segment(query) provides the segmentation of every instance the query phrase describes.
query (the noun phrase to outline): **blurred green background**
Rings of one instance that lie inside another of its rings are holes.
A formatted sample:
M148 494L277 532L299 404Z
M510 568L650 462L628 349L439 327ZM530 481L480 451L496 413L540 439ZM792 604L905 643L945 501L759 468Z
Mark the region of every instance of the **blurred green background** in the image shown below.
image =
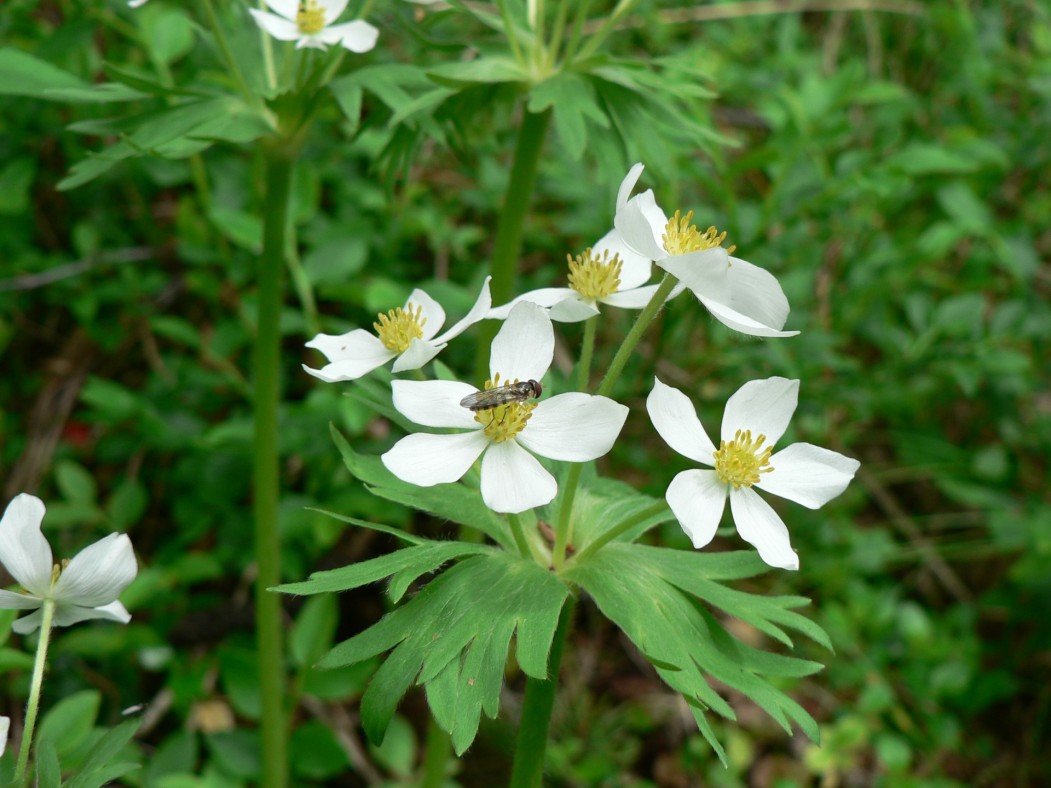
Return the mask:
M685 296L670 304L629 367L620 395L634 411L605 469L657 495L681 467L652 431L642 407L653 374L691 393L708 425L717 423L725 398L747 380L777 374L803 380L794 436L859 458L863 468L846 494L818 512L779 506L801 558L801 571L761 577L753 588L808 596L837 653L803 653L828 667L790 690L824 727L821 747L785 737L772 721L739 702L740 726L722 726L732 765L722 769L675 698L587 605L565 661L550 756L552 785L1042 785L1051 783L1051 499L1047 493L1051 429L1051 8L1043 2L831 2L787 14L782 3L644 4L613 41L621 53L673 55L700 72L717 97L693 108L714 134L685 140L671 113L621 146L595 127L583 157L570 156L554 129L548 139L527 227L519 290L564 283L564 260L609 230L617 183L638 159L662 206L695 210L697 223L726 229L738 255L777 274L790 300L796 338L762 343L730 333ZM45 531L61 556L114 529L131 533L141 574L123 598L135 617L127 628L100 625L59 632L45 704L94 690L100 724L112 724L127 705L151 703L140 744L149 760L132 785L238 785L250 783L258 696L252 673L249 367L259 238L259 156L225 145L206 152L209 193L198 192L188 160L137 159L78 189L58 192L56 184L103 141L64 128L105 113L28 97L4 97L0 126L0 478L4 502L24 490L48 504ZM386 538L350 530L304 506L407 525L410 513L372 496L346 473L328 435L331 421L367 452L380 452L397 438L386 422L299 368L322 360L302 344L314 334L365 326L421 285L458 319L480 287L508 174L515 117L502 94L483 123L443 118L444 140L387 125L392 108L366 93L364 125L313 135L296 173L294 213L305 283L286 294L282 442L283 571L288 581L390 550ZM309 670L319 644L357 632L383 614L378 592L287 605L300 704L292 744L297 785L405 784L419 755L426 718L422 698L409 701L381 750L363 744L354 710L369 669L319 675ZM97 81L104 61L168 69L185 81L210 65L177 3L152 2L135 17L120 4L8 0L0 17L0 42ZM367 62L439 63L462 55L442 25L403 3L376 12L383 37ZM504 718L484 729L456 778L464 785L498 785L512 743ZM0 650L0 712L17 715L29 682L24 657L10 638ZM630 324L629 315L606 310L595 368L601 370ZM442 356L456 370L472 369L470 334ZM145 32L142 50L122 35L134 21ZM581 332L571 325L559 331L572 354ZM412 527L438 535L448 526L419 520ZM689 548L676 526L658 538ZM740 545L732 529L709 550ZM521 676L508 675L508 693L521 692ZM201 782L173 782L192 768Z

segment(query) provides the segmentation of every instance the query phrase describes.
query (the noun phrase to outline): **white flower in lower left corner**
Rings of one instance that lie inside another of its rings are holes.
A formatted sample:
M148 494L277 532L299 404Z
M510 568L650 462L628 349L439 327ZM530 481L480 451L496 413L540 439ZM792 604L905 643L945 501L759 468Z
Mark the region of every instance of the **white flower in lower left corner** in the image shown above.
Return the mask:
M460 403L480 390L459 381L396 381L392 383L394 407L414 422L435 428L462 428L469 431L453 434L414 433L402 439L381 458L386 467L400 479L424 487L459 481L481 456L481 496L488 507L497 512L516 513L549 503L557 493L557 481L533 455L569 462L587 462L608 453L626 420L629 408L605 397L570 391L535 402L516 399L474 412ZM517 382L540 381L552 363L554 336L550 318L542 307L527 302L515 306L492 343L489 380L483 390Z
M26 634L40 627L43 603L49 599L56 604L53 626L66 626L90 619L102 619L126 623L132 618L117 598L136 576L137 566L130 540L126 534L111 534L85 548L71 560L60 565L54 563L51 549L40 528L46 507L38 497L22 493L10 502L0 522L0 561L27 593L16 593L0 589L0 608L35 611L15 621L12 628L19 634Z
M10 718L6 716L0 716L0 756L2 756L6 750L8 736L10 724Z

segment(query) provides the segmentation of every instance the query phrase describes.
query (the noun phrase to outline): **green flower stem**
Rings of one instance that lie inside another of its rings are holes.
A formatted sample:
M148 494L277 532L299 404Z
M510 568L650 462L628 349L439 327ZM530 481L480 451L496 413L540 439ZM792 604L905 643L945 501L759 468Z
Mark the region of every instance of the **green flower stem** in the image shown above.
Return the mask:
M583 463L573 463L568 470L565 482L562 487L562 498L560 506L558 522L555 531L555 543L552 555L552 563L556 571L560 571L565 561L566 549L572 538L572 510L576 492L584 465Z
M578 59L582 60L591 56L602 46L606 39L620 22L623 17L627 15L638 2L638 0L620 0L615 8L603 21L600 27L589 39L579 54Z
M600 535L572 558L573 562L584 561L604 546L644 521L667 510L668 506L666 500L659 500Z
M612 389L622 372L627 360L634 351L643 334L679 280L670 274L666 274L659 287L642 311L615 355L605 376L599 386L597 394L603 396L609 396Z
M587 392L597 330L597 314L584 322L584 336L582 340L581 355L578 365L578 372L577 387L580 392Z
M432 716L428 721L423 767L423 774L420 784L421 788L441 788L445 783L446 765L449 759L451 751L451 741L449 735L439 727Z
M261 728L263 768L262 785L268 788L283 788L287 780L287 765L285 732L285 677L280 596L267 590L280 583L280 547L278 527L279 480L278 430L280 330L280 319L290 197L295 148L282 141L271 140L264 155L266 161L263 247L258 275L258 312L254 359L254 396L255 416L253 454L255 541L257 572L255 592L257 638L262 704Z
M54 600L45 600L42 607L42 615L29 695L27 703L24 729L13 782L17 785L22 784L25 777L38 712L54 614L56 606Z
M271 39L268 33L260 27L259 31L264 63L264 70L266 75L267 85L271 91L276 89L277 85L277 77L273 46ZM267 12L271 12L264 0L259 0L258 5L259 9Z
M540 680L529 677L527 682L510 783L510 788L539 788L542 782L545 752L559 670L566 639L576 606L576 597L570 596L563 607L551 648L548 664L548 679Z
M525 558L533 554L527 541L521 521L517 514L508 513L507 518L517 547L521 555Z
M258 106L259 101L249 86L230 47L215 10L212 0L202 0L209 23L223 58L239 89L248 103L253 106Z
M657 313L678 280L670 274L666 274L656 292L641 313L616 354L596 394L608 397L628 358L634 350L644 332ZM570 467L561 490L562 500L560 508L552 559L556 571L561 569L565 561L566 549L572 538L572 511L575 495L583 468L583 464L575 464ZM588 330L586 326L584 346L582 351L580 380L585 380L589 371L591 350L589 343ZM594 328L591 328L590 345L594 344Z
M535 182L541 152L551 118L551 109L535 114L523 108L524 116L519 129L511 174L498 224L491 262L492 281L490 286L493 305L501 305L511 300L522 242L524 224ZM485 321L480 325L476 372L479 380L488 379L489 348L499 326L499 321Z

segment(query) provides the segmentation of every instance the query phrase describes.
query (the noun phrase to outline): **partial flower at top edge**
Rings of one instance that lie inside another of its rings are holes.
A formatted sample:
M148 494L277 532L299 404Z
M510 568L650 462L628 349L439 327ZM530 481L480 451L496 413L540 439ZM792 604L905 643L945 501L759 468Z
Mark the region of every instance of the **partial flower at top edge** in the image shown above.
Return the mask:
M451 340L485 317L491 306L490 283L491 277L487 277L475 302L468 314L443 334L437 335L446 320L444 309L422 289L414 289L403 306L379 315L372 331L357 329L341 335L318 334L305 345L321 351L330 362L322 368L316 369L303 365L304 371L326 382L354 381L394 358L393 372L400 372L418 369L437 356Z
M457 428L465 431L453 434L414 433L403 438L381 457L385 466L401 480L424 487L458 481L481 456L481 494L486 506L499 513L517 513L549 503L557 493L557 481L533 455L559 461L586 462L608 453L626 420L628 408L608 398L574 392L514 402L475 412L459 404L480 389L459 381L396 381L392 383L394 406L409 419L426 427ZM543 379L553 358L554 335L550 319L542 307L526 302L514 306L492 343L489 386Z
M714 538L728 497L738 534L756 548L764 562L775 567L798 570L799 558L792 548L786 526L776 513L755 491L753 487L816 509L844 491L860 465L858 461L833 451L805 443L794 443L775 453L773 447L786 430L797 405L799 381L774 377L747 382L730 397L725 407L718 448L708 437L689 398L682 392L657 380L647 400L647 409L654 427L669 446L680 454L713 470L684 470L673 479L666 492L667 502L696 549L704 547Z
M332 23L345 11L348 0L276 0L266 0L266 5L276 13L249 8L258 25L274 38L285 41L296 41L296 48L309 48L324 49L329 45L340 45L349 50L360 54L374 49L379 33L378 29L362 19L336 25Z
M54 564L50 546L40 530L45 508L40 498L23 493L11 500L0 522L0 562L25 590L24 594L0 589L0 608L35 611L13 622L13 630L20 634L27 634L40 626L44 601L55 603L53 626L65 626L91 619L103 619L127 623L131 616L117 598L137 575L137 566L129 537L123 534L111 534L85 548L70 561Z
M730 256L735 247L723 248L726 234L711 227L702 233L692 221L692 212L682 216L678 211L670 220L656 201L652 190L630 196L644 169L643 164L636 164L629 171L619 189L614 221L615 228L623 244L674 276L694 294L716 319L731 328L745 334L762 337L784 337L797 335L799 331L782 331L789 314L788 302L780 285L772 274L744 260Z

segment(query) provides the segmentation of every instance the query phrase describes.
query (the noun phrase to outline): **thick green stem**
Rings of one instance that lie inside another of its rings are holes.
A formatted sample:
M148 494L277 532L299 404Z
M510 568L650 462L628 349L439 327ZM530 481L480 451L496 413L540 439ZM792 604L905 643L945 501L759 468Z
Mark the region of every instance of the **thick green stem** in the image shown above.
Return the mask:
M36 721L39 709L40 700L53 619L55 611L55 601L45 599L42 609L42 615L29 696L27 702L25 724L13 782L18 786L25 779L29 756L32 745Z
M628 359L634 351L643 334L650 324L678 281L672 274L666 274L657 290L642 311L615 355L605 376L599 386L597 394L603 396L609 396Z
M258 275L258 313L254 360L254 397L255 415L253 457L255 544L257 571L255 594L257 639L262 705L261 729L263 768L262 785L268 788L283 788L288 780L285 734L285 681L280 596L267 589L280 583L280 544L278 528L279 481L278 427L280 339L280 322L290 193L295 152L281 142L273 142L266 151L266 165L263 248Z
M538 114L531 113L526 110L519 130L511 173L499 219L491 262L492 281L490 286L493 305L501 305L512 299L521 248L525 218L531 201L539 161L551 116L551 109ZM480 327L476 369L478 380L485 380L488 376L489 348L499 326L498 321L485 321Z
M421 788L441 788L445 783L445 773L451 750L451 741L449 735L438 726L434 719L430 717L428 725L421 783Z
M573 563L584 561L604 546L644 521L667 510L668 506L666 500L659 500L605 532L599 535L595 540L588 544L572 558Z
M566 640L576 606L576 598L570 596L563 607L556 632L553 640L548 662L548 679L542 680L529 677L527 681L511 779L509 788L537 788L541 785L544 768L544 759L559 670Z

